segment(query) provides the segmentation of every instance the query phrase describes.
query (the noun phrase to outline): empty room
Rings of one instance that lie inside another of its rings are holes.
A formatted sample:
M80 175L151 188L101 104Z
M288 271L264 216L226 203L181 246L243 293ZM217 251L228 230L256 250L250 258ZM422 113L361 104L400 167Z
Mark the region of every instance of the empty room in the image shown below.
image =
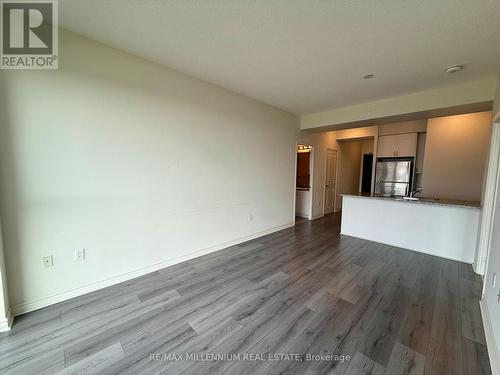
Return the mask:
M500 0L264 0L0 0L0 374L307 374L401 374L500 375L500 203Z

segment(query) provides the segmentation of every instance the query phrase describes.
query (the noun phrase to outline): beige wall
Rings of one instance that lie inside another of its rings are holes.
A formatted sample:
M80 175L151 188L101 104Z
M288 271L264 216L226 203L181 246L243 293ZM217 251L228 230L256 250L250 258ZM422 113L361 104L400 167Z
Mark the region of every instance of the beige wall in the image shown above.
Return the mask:
M337 180L339 184L343 178L342 163L341 159L342 155L339 149L339 140L363 140L365 142L365 147L371 147L373 149L376 145L373 140L375 139L378 132L378 126L367 127L327 132L312 133L307 131L300 132L300 143L309 144L313 146L314 160L312 185L312 214L313 218L323 215L324 211L324 191L326 164L326 150L330 148L335 150L339 150L338 158ZM336 195L336 210L341 209L341 203L340 188L338 188ZM359 174L359 166L357 171ZM370 139L366 138L373 137Z
M496 83L497 78L494 76L418 92L379 100L356 105L308 114L301 116L301 129L308 129L360 121L380 118L397 115L419 112L493 100L495 96Z
M342 140L357 139L370 137L374 137L378 135L378 126L370 126L368 127L364 127L335 131L337 141L338 140Z
M404 133L418 133L425 132L427 127L427 119L423 120L419 120L402 122L395 123L385 124L379 126L379 135L401 134Z
M423 195L429 197L459 199L480 201L486 157L489 145L491 116L491 111L478 113L429 119L427 126L427 132L425 149L423 183Z
M497 83L495 100L493 106L493 110L492 112L494 116L498 115L500 111L500 73L498 76Z
M342 199L341 194L355 194L359 192L359 185L361 161L362 143L361 141L339 141L338 143L340 152L339 173L337 201L336 205L337 209L341 209L342 205Z
M324 211L325 182L326 160L326 153L327 147L338 151L338 163L337 178L338 186L335 201L337 211L341 209L342 203L342 198L340 194L340 185L343 179L343 173L349 173L346 168L342 169L342 155L339 146L339 141L354 140L358 140L360 145L373 153L376 146L376 140L378 132L378 126L368 126L366 127L318 133L312 133L305 131L300 131L300 142L312 145L314 149L313 184L312 193L313 217L317 217L323 215ZM359 174L359 166L357 166L357 173ZM359 152L360 164L361 162L361 155ZM352 179L349 175L348 180ZM358 184L359 182L359 176L358 174ZM352 184L351 180L348 184Z
M313 146L313 159L312 182L311 198L312 200L312 217L315 218L324 214L324 190L326 166L326 153L328 148L337 149L337 145L335 132L315 133L301 132L300 137L300 142L306 144Z
M373 153L374 151L374 139L372 138L370 139L368 139L361 141L361 153L364 154Z

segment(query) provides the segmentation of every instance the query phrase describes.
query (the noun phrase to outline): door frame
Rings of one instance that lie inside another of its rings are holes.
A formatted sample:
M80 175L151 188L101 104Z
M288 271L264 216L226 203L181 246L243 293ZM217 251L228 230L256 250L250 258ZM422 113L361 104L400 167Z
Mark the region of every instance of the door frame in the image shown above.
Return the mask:
M339 172L338 174L339 160L339 154L338 150L328 147L325 154L325 171L323 185L323 215L326 215L326 185L328 168L328 164L327 160L328 156L328 152L331 151L335 153L336 155L335 178L335 187L333 201L333 210L331 213L337 212L337 198L338 182L338 178Z
M313 195L314 183L314 176L315 150L315 146L311 145L310 157L309 162L309 172L310 176L309 187L310 185L309 191L310 195L308 213L308 219L311 220L313 219L313 201L314 193Z
M309 144L311 147L309 161L309 172L310 176L309 185L309 193L310 197L307 211L308 213L308 220L313 220L313 198L314 176L314 167L315 149L314 145ZM295 224L296 213L297 195L297 187L296 183L297 177L297 170L298 154L297 150L299 145L307 144L307 143L297 141L295 145L295 155L294 174L293 187L294 191L293 200L293 223Z
M475 272L481 275L486 275L487 265L491 244L494 214L498 199L500 199L497 195L497 186L500 175L500 111L493 116L490 145L487 161L486 172L484 182L482 209L481 211L476 254L473 266Z

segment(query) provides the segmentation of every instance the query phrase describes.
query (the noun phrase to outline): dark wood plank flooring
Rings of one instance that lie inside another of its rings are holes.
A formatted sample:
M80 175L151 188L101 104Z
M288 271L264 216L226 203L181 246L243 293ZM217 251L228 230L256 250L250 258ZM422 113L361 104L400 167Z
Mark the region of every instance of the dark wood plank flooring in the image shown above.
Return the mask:
M339 215L330 215L320 219L302 222L294 227L155 272L145 276L17 317L10 332L0 334L0 374L160 374L454 374L491 374L478 304L481 291L481 282L469 265L345 236L339 236Z

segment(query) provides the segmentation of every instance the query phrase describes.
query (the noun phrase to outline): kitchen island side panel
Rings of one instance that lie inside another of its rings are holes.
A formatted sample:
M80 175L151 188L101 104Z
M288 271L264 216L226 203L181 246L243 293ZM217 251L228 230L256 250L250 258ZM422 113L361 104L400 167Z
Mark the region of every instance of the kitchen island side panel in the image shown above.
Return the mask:
M478 231L480 208L463 207L442 205L421 204L414 202L398 201L375 199L368 197L343 196L341 234L347 235L403 248L468 263L473 263Z

